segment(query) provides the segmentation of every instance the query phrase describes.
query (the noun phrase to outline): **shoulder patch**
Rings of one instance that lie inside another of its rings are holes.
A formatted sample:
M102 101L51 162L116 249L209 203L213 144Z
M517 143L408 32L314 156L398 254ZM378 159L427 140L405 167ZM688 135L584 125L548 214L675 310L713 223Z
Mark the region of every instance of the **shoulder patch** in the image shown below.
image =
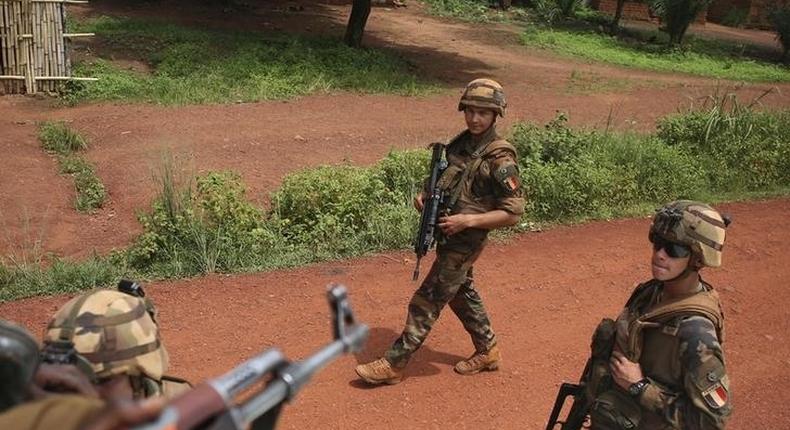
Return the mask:
M504 164L497 167L493 174L496 182L502 185L504 189L511 193L515 192L519 189L521 184L517 168L515 164Z
M703 391L702 395L708 406L714 409L720 409L726 405L729 397L729 393L725 387L721 382L718 382L708 389Z

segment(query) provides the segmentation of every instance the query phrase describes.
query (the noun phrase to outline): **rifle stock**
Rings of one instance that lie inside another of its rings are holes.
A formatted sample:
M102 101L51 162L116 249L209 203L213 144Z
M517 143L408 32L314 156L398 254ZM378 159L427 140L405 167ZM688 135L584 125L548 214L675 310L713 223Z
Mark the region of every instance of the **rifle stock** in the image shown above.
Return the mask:
M590 401L587 397L585 389L585 382L589 369L590 364L589 360L583 372L580 384L562 383L560 387L545 430L557 430L558 424L560 430L579 430L585 427L589 410ZM565 419L561 421L558 419L561 413L566 399L569 396L573 398L573 402Z
M414 282L418 279L421 258L425 256L435 242L436 226L438 222L440 206L444 198L444 193L437 185L439 179L447 164L442 158L444 149L444 145L440 143L432 143L431 172L428 185L429 197L424 203L421 213L420 223L417 236L415 242L414 249L416 256L416 264L412 279Z
M338 285L330 285L327 292L329 303L333 313L333 336L335 340L304 360L290 363L278 349L272 348L244 362L226 374L206 382L174 399L154 422L139 426L135 430L186 430L191 429L240 430L249 428L253 430L271 429L275 427L282 405L291 400L313 375L339 356L361 350L368 334L368 327L355 321L347 296L345 287ZM270 375L272 379L260 391L244 396L245 400L237 404L235 400L249 388Z

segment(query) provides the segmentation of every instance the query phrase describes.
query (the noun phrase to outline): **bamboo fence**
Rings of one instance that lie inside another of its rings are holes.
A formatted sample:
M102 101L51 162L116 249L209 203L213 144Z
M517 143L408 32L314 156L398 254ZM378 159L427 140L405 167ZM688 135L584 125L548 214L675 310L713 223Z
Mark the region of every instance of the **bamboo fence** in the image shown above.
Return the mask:
M0 84L0 93L11 94L34 94L38 92L57 93L65 81L82 80L96 80L92 78L71 77L71 64L69 56L69 43L72 38L92 36L92 33L66 33L66 4L83 4L89 2L82 0L0 0Z

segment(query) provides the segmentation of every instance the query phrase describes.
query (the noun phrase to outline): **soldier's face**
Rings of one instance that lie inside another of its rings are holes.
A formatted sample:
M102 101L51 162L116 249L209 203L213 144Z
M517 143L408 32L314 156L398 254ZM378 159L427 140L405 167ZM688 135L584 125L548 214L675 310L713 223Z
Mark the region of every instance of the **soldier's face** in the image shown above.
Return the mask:
M653 248L651 263L652 274L654 279L661 281L669 280L677 277L685 270L689 263L690 256L674 258L668 255L666 249L662 247L657 249Z
M480 135L489 129L494 122L496 117L496 113L489 109L480 108L469 106L467 106L464 111L465 120L469 131L474 135Z

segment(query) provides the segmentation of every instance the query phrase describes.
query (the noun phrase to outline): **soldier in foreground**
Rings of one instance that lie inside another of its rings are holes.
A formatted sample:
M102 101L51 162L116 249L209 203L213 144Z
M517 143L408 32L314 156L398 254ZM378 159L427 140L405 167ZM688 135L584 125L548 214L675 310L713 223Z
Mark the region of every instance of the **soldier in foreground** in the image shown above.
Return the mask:
M728 219L706 204L690 201L675 201L661 208L654 217L649 233L653 251L651 259L652 279L636 288L616 321L604 318L593 336L592 354L579 385L563 384L547 428L552 430L560 423L563 430L574 430L582 427L588 414L592 429L619 429L652 430L675 429L702 430L723 429L732 409L729 378L726 371L723 347L724 320L718 293L699 276L702 267L720 267ZM556 420L564 399L563 390L574 395L574 402L566 421Z
M402 333L382 358L356 367L356 371L363 380L371 384L396 384L402 380L403 370L413 354L424 342L443 308L448 304L471 337L476 351L468 359L458 362L453 370L467 376L485 370L497 370L501 358L496 338L481 299L473 284L472 267L484 249L489 230L515 225L524 211L515 148L497 133L495 125L497 116L505 116L506 101L501 85L489 79L476 79L468 84L459 102L458 110L463 112L467 129L452 140L446 147L447 166L437 183L446 197L439 208L444 215L438 219L439 234L436 259L427 276L409 303L406 323ZM417 210L421 210L431 191L426 189L414 199Z
M154 307L148 299L119 291L111 290L95 290L76 297L63 305L50 322L44 337L43 357L46 362L72 362L87 374L94 383L102 398L121 398L138 399L157 396L171 397L189 388L189 384L183 380L165 375L169 365L169 357L161 340Z

